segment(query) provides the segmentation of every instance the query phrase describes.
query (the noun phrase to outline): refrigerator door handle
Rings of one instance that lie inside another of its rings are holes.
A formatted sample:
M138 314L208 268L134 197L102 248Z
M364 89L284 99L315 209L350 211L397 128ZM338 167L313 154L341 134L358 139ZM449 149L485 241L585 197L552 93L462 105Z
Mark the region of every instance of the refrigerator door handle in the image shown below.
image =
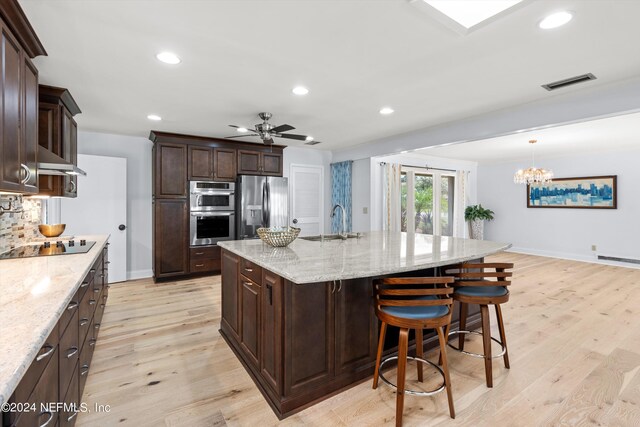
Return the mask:
M267 208L266 203L267 205L267 186L266 179L263 183L262 190L262 227L268 227L268 217L266 214Z
M269 182L267 177L267 179L265 179L265 183L267 192L267 200L266 202L267 212L266 216L267 220L267 227L271 227L270 219L271 221L271 194Z

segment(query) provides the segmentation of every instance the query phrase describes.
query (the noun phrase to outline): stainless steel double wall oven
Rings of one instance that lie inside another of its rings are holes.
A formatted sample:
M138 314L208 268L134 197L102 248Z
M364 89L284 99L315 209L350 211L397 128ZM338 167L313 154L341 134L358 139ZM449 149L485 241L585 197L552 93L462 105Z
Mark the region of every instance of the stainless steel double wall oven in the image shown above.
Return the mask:
M190 246L213 245L220 241L235 239L235 183L225 182L197 181L190 181Z

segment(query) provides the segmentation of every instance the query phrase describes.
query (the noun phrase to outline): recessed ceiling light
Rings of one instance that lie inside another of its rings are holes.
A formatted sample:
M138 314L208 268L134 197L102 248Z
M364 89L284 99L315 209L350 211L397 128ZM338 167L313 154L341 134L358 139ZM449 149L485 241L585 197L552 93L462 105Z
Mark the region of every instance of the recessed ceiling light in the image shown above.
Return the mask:
M424 2L468 29L514 6L523 0L423 0Z
M174 65L180 63L181 59L176 55L170 52L161 52L156 55L156 58L160 61L165 63Z
M383 115L389 115L393 113L394 111L392 108L388 107L383 107L383 108L379 110L379 113Z
M538 24L541 29L551 29L559 27L569 22L573 17L573 13L566 11L560 11L547 16Z
M309 90L305 87L301 86L298 86L293 88L292 92L297 95L304 95L308 94Z
M309 142L314 140L313 136L306 136L305 141Z
M244 133L248 132L248 129L243 127L239 127L238 129L237 127L237 132Z
M148 119L154 121L161 121L162 119L161 117L157 115L152 114L147 116Z

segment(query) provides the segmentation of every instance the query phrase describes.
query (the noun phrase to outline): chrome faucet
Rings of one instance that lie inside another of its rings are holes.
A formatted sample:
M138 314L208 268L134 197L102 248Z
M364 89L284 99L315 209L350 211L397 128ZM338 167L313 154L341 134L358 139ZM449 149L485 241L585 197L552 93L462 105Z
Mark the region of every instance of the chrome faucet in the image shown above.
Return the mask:
M332 211L330 216L332 219L335 215L336 208L340 208L342 211L342 229L340 233L339 234L342 239L347 239L346 220L346 212L344 207L340 204L336 204L332 209Z

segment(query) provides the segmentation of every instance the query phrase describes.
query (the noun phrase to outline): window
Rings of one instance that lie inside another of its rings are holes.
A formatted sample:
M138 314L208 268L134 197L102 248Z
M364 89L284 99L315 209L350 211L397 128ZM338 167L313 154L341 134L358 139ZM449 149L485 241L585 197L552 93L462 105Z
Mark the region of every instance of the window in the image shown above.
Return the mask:
M412 168L403 168L401 176L401 230L406 232L411 222L416 233L442 235L447 236L453 236L454 226L454 202L455 176L438 172L428 173ZM413 209L408 204L412 201Z

